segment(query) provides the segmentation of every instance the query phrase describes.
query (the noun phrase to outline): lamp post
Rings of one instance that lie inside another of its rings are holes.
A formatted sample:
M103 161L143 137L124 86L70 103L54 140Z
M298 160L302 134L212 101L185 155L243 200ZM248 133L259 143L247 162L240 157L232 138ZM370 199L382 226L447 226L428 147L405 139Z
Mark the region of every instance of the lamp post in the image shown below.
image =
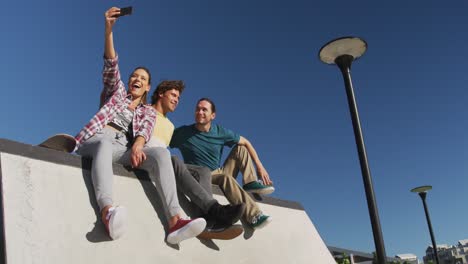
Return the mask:
M434 254L435 259L437 264L439 264L439 260L438 256L437 247L434 235L428 209L427 207L426 200L427 191L431 190L433 186L426 185L428 186L423 186L417 187L412 189L411 192L418 193L422 200L426 218L429 230L433 248Z
M352 62L362 56L365 52L367 48L367 43L362 39L355 37L344 37L330 41L321 48L319 52L319 57L321 61L327 64L336 64L339 68L343 76L346 90L349 108L351 115L354 132L360 163L368 207L373 233L374 240L378 262L381 264L386 264L386 256L383 238L381 230L376 201L373 189L372 180L368 164L367 157L360 122L357 106L351 79L351 75L350 70Z

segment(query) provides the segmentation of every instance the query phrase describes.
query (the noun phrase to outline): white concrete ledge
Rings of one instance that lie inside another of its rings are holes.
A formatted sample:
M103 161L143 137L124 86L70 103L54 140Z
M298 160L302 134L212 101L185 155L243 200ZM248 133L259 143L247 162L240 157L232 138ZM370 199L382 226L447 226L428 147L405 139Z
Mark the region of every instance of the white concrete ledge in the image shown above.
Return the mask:
M164 242L166 221L162 204L157 191L145 173L129 171L119 165L115 164L114 194L116 203L124 205L129 209L129 219L128 232L122 239L115 241L109 240L100 221L89 173L89 161L78 156L32 146L3 139L0 139L0 158L1 222L0 245L3 250L0 259L7 263L149 263L309 263L327 264L335 262L307 214L299 203L268 197L259 197L263 200L259 204L262 210L273 216L274 220L267 228L255 231L247 229L242 236L230 241L213 240L207 241L193 239L182 242L179 246L172 246ZM228 203L218 190L215 196L222 203Z

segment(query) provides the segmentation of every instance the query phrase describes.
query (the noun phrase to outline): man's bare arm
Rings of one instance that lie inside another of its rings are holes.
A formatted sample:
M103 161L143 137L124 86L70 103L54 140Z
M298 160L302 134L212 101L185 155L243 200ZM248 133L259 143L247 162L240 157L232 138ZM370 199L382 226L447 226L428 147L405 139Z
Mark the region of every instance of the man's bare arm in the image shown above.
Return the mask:
M262 180L265 185L272 185L273 183L270 179L268 172L266 170L261 162L255 149L251 143L245 138L241 136L238 144L241 146L245 146L254 162L257 169L257 173L259 177L261 177Z

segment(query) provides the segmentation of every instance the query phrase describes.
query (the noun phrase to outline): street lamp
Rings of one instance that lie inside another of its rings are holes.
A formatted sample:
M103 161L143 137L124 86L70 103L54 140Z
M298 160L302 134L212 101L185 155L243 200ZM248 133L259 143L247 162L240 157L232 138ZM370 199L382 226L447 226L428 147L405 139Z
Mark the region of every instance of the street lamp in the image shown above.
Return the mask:
M437 247L435 239L432 228L432 226L426 202L426 197L427 191L431 190L433 186L426 185L428 186L423 186L417 187L412 189L411 192L418 193L422 200L425 212L425 214L430 234L436 263L439 264L439 260L438 256Z
M327 64L336 64L340 69L344 79L346 90L349 108L351 115L356 143L359 157L361 170L372 227L378 262L381 264L386 264L386 257L384 243L380 225L376 201L373 189L372 180L368 163L357 107L356 101L352 84L350 70L352 62L362 56L365 52L367 48L367 43L362 39L355 37L344 37L330 41L321 48L319 52L319 57L321 61Z

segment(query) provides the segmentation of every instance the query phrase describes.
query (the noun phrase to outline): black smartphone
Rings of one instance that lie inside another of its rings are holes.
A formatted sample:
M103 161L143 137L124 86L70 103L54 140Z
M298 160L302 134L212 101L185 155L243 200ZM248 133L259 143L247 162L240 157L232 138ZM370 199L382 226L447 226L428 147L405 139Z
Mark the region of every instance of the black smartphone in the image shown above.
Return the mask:
M132 8L133 10L132 6L128 6L130 7L125 7L120 9L120 15L115 16L118 17L127 15L131 15L132 13Z

